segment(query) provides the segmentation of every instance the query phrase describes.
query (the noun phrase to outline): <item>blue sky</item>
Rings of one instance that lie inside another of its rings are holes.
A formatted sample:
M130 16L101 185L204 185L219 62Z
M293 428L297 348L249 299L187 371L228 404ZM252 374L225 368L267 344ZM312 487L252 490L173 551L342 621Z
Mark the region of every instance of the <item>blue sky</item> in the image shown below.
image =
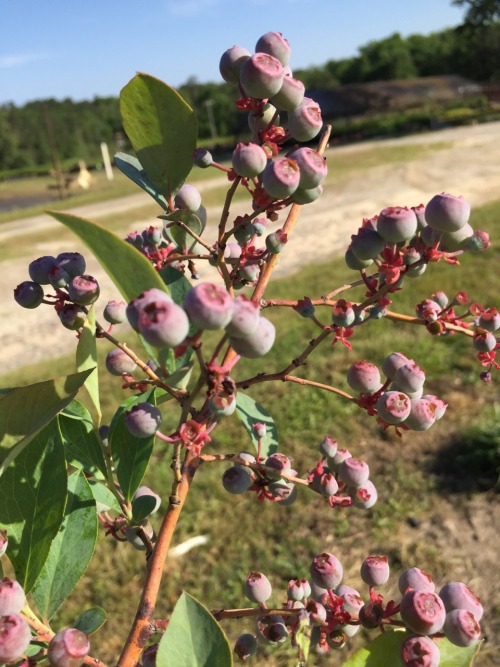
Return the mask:
M58 98L91 99L95 96L118 95L120 90L137 71L147 72L176 87L193 75L200 81L219 81L218 64L222 52L236 43L252 51L258 38L269 30L280 31L292 46L291 66L297 68L322 64L331 58L341 58L356 54L357 48L370 40L383 38L397 31L405 36L414 33L424 34L460 24L463 14L463 9L452 6L450 0L143 0L0 0L0 104L11 102L22 104L29 100L52 97Z

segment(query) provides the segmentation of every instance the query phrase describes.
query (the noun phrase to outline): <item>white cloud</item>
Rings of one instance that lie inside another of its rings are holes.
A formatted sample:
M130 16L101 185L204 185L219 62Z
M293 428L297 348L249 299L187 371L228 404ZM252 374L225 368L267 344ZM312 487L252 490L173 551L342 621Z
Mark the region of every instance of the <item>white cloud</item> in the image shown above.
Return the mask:
M192 18L199 16L205 13L213 7L220 4L220 0L168 0L167 6L171 14L177 17Z
M30 63L37 62L50 58L50 56L46 54L22 53L18 54L14 54L0 55L0 69L8 69L17 67L25 65Z

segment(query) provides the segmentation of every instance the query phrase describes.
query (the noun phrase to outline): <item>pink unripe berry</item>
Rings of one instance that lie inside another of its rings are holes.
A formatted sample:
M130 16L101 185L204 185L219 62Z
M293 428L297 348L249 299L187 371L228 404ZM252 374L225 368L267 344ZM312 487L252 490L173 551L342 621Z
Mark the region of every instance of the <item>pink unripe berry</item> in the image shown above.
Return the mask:
M251 56L250 52L246 49L235 44L234 46L225 51L220 59L219 68L222 78L229 83L237 84L239 81L241 67L246 60Z
M455 609L447 613L443 629L445 635L450 642L458 646L463 647L471 646L480 638L481 630L479 625L474 615L469 611L465 609Z
M184 310L176 304L165 301L153 301L146 306L140 314L139 318L138 327L139 331L146 341L155 347L162 348L174 347L183 342L189 332L189 320Z
M126 312L127 307L124 301L110 300L106 305L104 309L103 316L105 320L111 324L118 324L122 323L127 319Z
M350 457L340 463L338 470L338 479L348 486L357 487L363 486L369 480L369 465L364 461L354 457Z
M415 214L417 218L418 227L418 231L422 231L427 225L425 218L425 204L418 204L420 205L411 207Z
M291 49L287 39L283 38L282 33L276 32L267 32L259 38L256 44L255 49L256 52L262 52L273 56L278 59L283 66L287 65L290 57Z
M271 101L276 108L280 110L289 112L293 111L299 107L303 100L305 91L305 86L301 81L296 79L291 76L284 76L280 90L271 99Z
M394 375L394 381L402 392L417 392L422 388L425 381L425 372L413 361L409 361L399 368Z
M350 490L350 494L352 498L354 506L355 506L361 509L369 509L375 505L378 499L378 493L376 487L371 480L367 480L362 486Z
M174 203L176 208L189 211L195 213L199 210L202 202L199 190L195 186L188 184L184 184L177 193L174 199Z
M314 188L320 184L325 178L327 174L327 167L325 159L314 149L307 147L301 147L289 153L289 157L295 160L299 166L300 172L300 181L299 185L301 188L308 189Z
M149 403L145 402L132 407L125 415L125 423L127 428L131 434L138 438L146 438L155 434L161 424L162 418L161 413L157 407Z
M388 582L390 570L387 556L372 555L365 558L361 566L360 574L363 581L371 587L379 586Z
M323 588L330 589L334 589L341 583L343 575L343 568L339 560L332 554L327 552L323 552L313 558L310 568L310 573L314 583Z
M230 321L226 326L226 332L231 336L236 338L244 336L251 335L257 329L260 318L260 307L256 302L252 301L243 295L239 295L234 299L233 306L233 310Z
M413 636L406 639L401 645L401 658L405 667L438 667L441 658L440 651L437 645L431 638L424 636Z
M417 218L414 211L410 208L406 207L389 207L383 209L378 217L377 224L377 231L384 240L389 243L398 243L406 241L413 237L417 230Z
M258 325L255 331L250 334L243 337L230 337L230 344L239 355L248 358L257 358L263 356L269 352L274 343L276 333L274 325L266 318L260 316Z
M340 299L332 306L332 322L336 325L342 327L348 327L352 325L357 317L352 304L344 299Z
M328 497L335 495L337 493L339 486L337 480L334 475L330 472L325 472L321 474L317 473L316 472L310 484L311 487L323 495L323 496Z
M418 634L433 634L440 631L443 626L445 620L446 612L444 605L440 597L436 593L413 589L408 591L404 594L400 604L400 614L402 619L409 629Z
M380 371L376 365L364 360L360 360L353 363L348 370L347 375L347 381L349 385L354 391L371 394L377 391L381 386L381 382Z
M88 654L90 650L90 646L88 638L86 634L79 630L74 628L68 628L57 633L53 638L49 644L48 651L48 656L50 663L53 667L80 667L84 659Z
M291 158L278 158L268 163L262 175L262 181L264 188L269 196L278 199L285 198L291 195L297 189L300 179L300 171L297 162Z
M422 398L430 402L434 405L435 410L434 414L435 414L436 421L442 418L448 406L446 402L434 395L428 394L422 396Z
M262 147L254 143L243 143L241 142L236 145L232 155L232 165L235 172L239 175L243 177L253 178L261 174L264 170L267 164L268 160L267 154Z
M473 344L476 350L480 352L489 352L495 350L497 343L496 337L488 331L477 331L473 338Z
M334 455L332 457L328 456L327 460L328 466L331 470L338 470L341 463L352 456L349 450L345 448L337 448Z
M435 592L435 585L431 575L430 575L418 567L413 567L404 571L400 576L398 580L398 589L403 596L408 589L413 589L431 592Z
M423 320L427 322L433 322L437 320L442 310L441 306L435 301L431 299L425 299L417 305L416 308L416 314L418 318Z
M313 626L321 626L325 624L327 616L327 611L325 607L319 602L315 600L309 600L305 608L309 616L310 621Z
M208 402L208 407L212 415L216 417L229 416L235 412L236 408L236 394L229 394L224 391L219 391L211 396Z
M195 326L201 329L217 329L225 327L230 322L233 311L233 299L226 289L212 283L205 282L197 285L188 292L183 305L188 317Z
M251 601L260 604L268 600L272 593L272 587L270 581L263 573L255 572L250 572L247 576L245 583L245 596Z
M411 410L409 415L404 422L409 429L415 431L424 431L431 427L436 422L436 407L434 403L423 398L419 398L417 399L411 399Z
M456 196L446 193L441 193L433 197L426 206L425 211L425 219L429 226L439 231L446 232L455 232L464 226L468 221L470 214L470 204L460 196Z
M157 288L153 288L143 292L129 303L126 308L126 316L132 328L137 331L139 330L139 316L147 305L156 301L159 302L173 303L172 298L165 292Z
M410 413L411 409L411 401L409 397L402 392L396 391L388 391L381 394L377 401L376 406L379 417L389 424L398 424L404 421Z
M287 598L290 600L300 601L305 597L304 593L304 589L302 584L302 580L298 579L293 579L288 582L287 589Z
M296 140L302 142L308 141L314 138L321 130L323 123L320 106L312 99L304 97L303 101L298 108L288 114L288 118L287 129L291 136Z
M331 437L330 435L326 435L319 445L319 450L323 458L334 457L338 449L338 442Z
M100 293L100 289L96 279L89 275L82 275L74 277L68 286L68 293L71 300L81 305L89 305L93 303L98 299Z
M201 148L196 148L193 152L193 162L197 167L202 168L207 168L213 164L213 157L211 153L207 149Z
M10 663L19 659L23 654L30 643L31 639L31 631L27 622L20 616L16 614L8 614L0 617L0 663Z
M342 607L347 612L352 615L357 615L364 604L363 599L358 591L352 587L345 584L340 584L335 591L336 596L342 597L344 601Z
M496 308L490 308L484 310L481 314L478 320L478 324L481 328L491 332L494 332L500 328L500 314Z
M357 259L364 260L374 259L378 256L385 246L385 242L377 231L369 227L362 227L358 229L357 234L351 236L351 241L350 248Z
M467 251L475 253L488 249L491 245L489 234L486 231L475 230L472 236L468 237L463 246L463 248Z
M259 51L243 62L240 72L240 83L247 96L260 99L267 99L272 97L280 90L284 76L283 67L279 60L273 56Z
M439 593L440 598L442 599L447 612L457 609L465 609L471 612L475 617L477 621L481 620L483 613L483 607L479 598L467 585L461 582L449 582L442 587Z
M16 614L21 611L26 601L26 597L23 589L18 581L5 577L0 582L0 616L4 616L12 614Z
M136 368L136 364L120 347L112 350L107 354L105 363L108 371L113 375L120 376L124 373L130 374L133 373Z

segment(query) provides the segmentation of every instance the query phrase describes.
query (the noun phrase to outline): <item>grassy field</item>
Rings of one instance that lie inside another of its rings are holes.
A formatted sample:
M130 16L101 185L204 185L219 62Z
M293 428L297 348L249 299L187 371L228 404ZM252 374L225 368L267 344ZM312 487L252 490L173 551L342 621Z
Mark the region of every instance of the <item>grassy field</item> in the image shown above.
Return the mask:
M212 608L247 606L242 589L245 574L254 569L267 573L276 589L271 602L279 607L285 596L286 583L292 577L306 577L311 556L323 550L333 551L344 564L346 583L359 587L359 563L369 553L388 553L394 573L416 563L440 581L454 579L448 568L448 556L431 542L406 543L401 539L404 524L423 521L444 493L435 474L429 472L437 455L458 438L474 461L477 439L464 439L463 432L473 423L489 429L498 417L499 385L485 385L478 380L480 368L469 340L462 336L432 337L421 327L372 320L352 338L354 351L325 343L296 374L348 390L344 372L355 359L367 359L379 364L391 351L400 351L415 359L428 373L427 392L438 394L451 404L445 418L428 433L406 435L401 440L391 432L384 432L357 407L332 394L309 387L279 383L255 385L247 391L274 416L280 436L280 451L292 457L294 466L302 473L315 465L319 440L328 432L354 455L368 460L379 492L380 501L370 512L332 510L314 494L300 493L298 502L289 509L258 503L254 496L227 496L220 483L223 465L209 465L199 471L175 537L176 544L199 533L209 535L209 544L170 564L164 580L157 615L166 618L183 588ZM143 556L128 546L101 536L96 557L57 622L68 623L86 606L101 605L109 611L108 628L93 640L93 654L113 662L134 614L142 580ZM394 296L392 310L413 314L414 304L440 288L451 297L462 288L475 300L492 307L498 296L498 247L478 256L465 256L459 268L441 263L429 266L423 277L406 283L404 290ZM283 369L306 345L315 332L312 324L289 309L275 308L268 313L279 333L272 355L256 362L242 361L233 375L237 381L263 370L271 372ZM339 259L323 265L308 267L292 277L272 283L266 297L321 296L354 276ZM215 433L210 449L217 452L237 452L251 446L236 417L228 418ZM31 382L74 370L71 358L26 369L0 378L2 387ZM170 490L169 448L160 442L146 482L166 499ZM120 380L102 373L101 380L105 419L110 420L117 403L124 398ZM472 225L497 236L500 201L474 211ZM261 654L253 664L267 667L293 665L293 650L281 649ZM493 635L479 663L483 667L493 666L498 643ZM251 623L234 621L223 624L232 640L241 632L253 630ZM488 465L499 465L498 437L491 452L491 439L485 443ZM341 664L341 655L327 658L312 657L311 665ZM490 628L499 631L494 611L499 601L489 602ZM165 422L174 424L174 410L166 403ZM328 322L328 309L317 309L318 319ZM360 299L363 291L355 291L346 298ZM461 468L454 474L467 477L467 469ZM384 590L390 598L395 586ZM109 348L102 344L102 359ZM491 490L483 498L490 503ZM456 495L457 506L464 496Z

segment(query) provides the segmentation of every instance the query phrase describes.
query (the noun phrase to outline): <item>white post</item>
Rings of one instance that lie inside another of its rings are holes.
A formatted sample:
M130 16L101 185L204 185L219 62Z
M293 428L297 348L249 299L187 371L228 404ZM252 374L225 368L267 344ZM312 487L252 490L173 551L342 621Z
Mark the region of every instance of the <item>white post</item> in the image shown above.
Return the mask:
M105 170L107 178L109 181L113 180L114 176L111 164L108 147L105 142L101 142L100 146L102 154Z

